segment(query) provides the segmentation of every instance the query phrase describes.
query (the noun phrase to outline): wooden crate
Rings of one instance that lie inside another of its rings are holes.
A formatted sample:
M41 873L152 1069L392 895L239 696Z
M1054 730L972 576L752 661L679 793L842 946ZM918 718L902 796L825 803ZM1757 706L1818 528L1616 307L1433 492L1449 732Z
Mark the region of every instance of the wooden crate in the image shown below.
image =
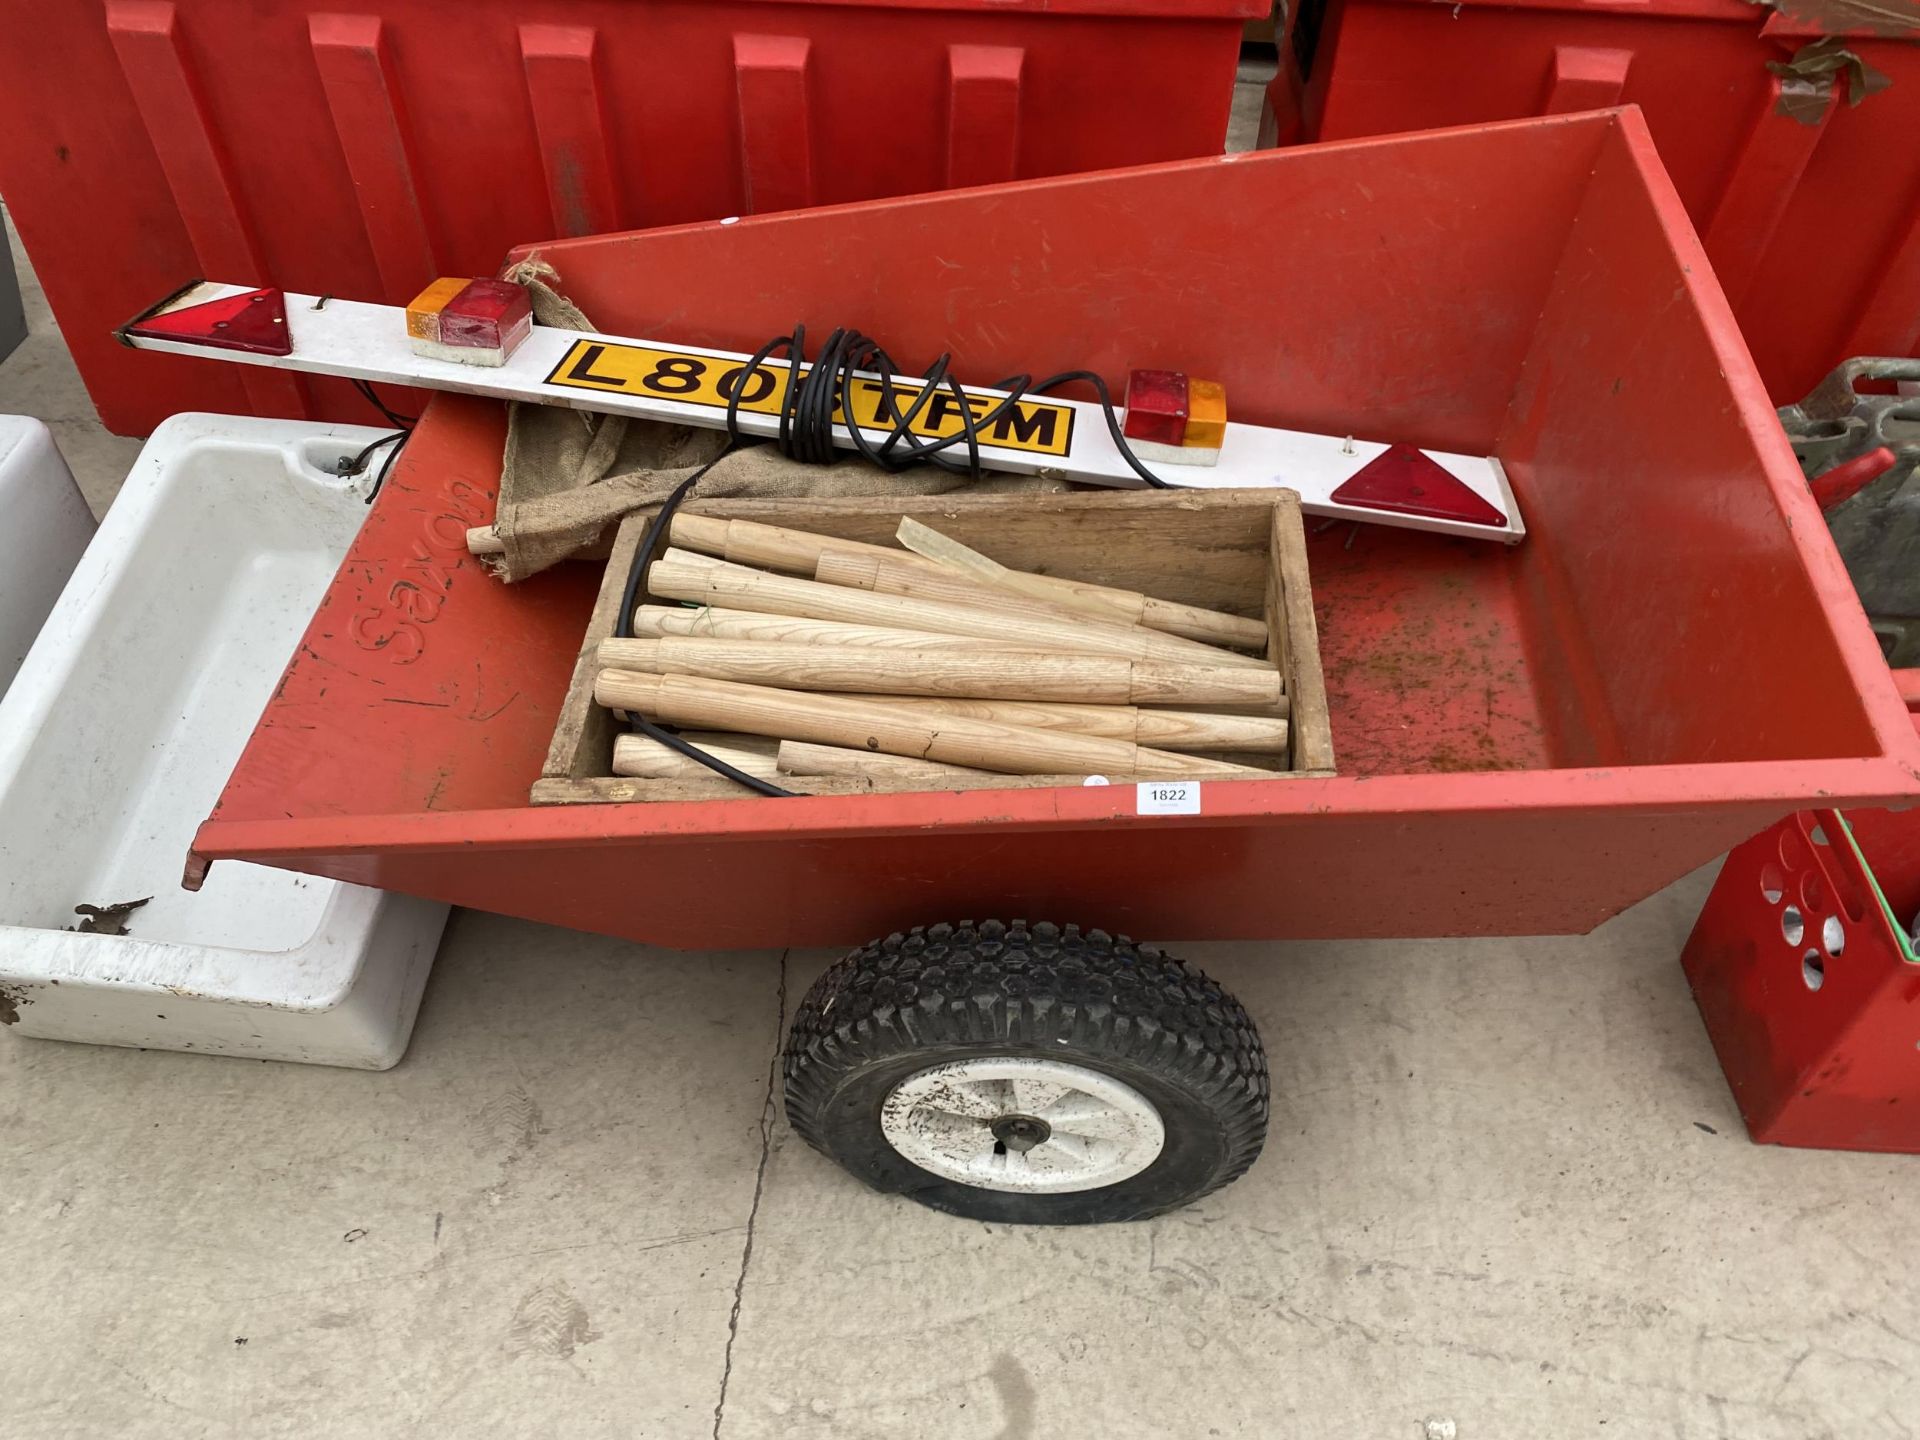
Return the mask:
M1156 490L1027 496L957 494L932 497L688 501L685 512L753 521L890 546L902 516L911 516L1012 568L1142 592L1163 599L1264 618L1279 641L1268 658L1282 671L1291 707L1289 768L1274 778L1333 774L1333 752L1298 495L1288 489ZM612 777L615 718L592 701L599 643L613 633L625 581L652 512L629 515L618 531L541 778L530 795L534 804L624 801L661 792L661 784ZM862 782L817 779L806 784L815 793L860 793ZM1051 783L1048 777L1007 776L1005 788Z

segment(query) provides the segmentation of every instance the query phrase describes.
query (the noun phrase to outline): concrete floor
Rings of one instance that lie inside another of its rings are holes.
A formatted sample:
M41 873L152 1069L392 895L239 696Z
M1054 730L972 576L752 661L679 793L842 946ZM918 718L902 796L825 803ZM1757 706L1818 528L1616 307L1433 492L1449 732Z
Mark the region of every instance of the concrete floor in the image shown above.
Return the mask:
M1274 1065L1275 1109L1267 1154L1242 1182L1154 1223L1076 1231L1020 1230L959 1221L865 1192L786 1129L773 1083L782 1021L831 954L679 954L468 912L450 924L408 1060L385 1075L0 1039L0 1438L170 1437L715 1437L1309 1437L1313 1440L1554 1440L1572 1436L1838 1440L1920 1436L1920 1298L1904 1206L1916 1194L1914 1160L1762 1149L1747 1143L1675 961L1711 876L1701 872L1582 939L1177 947L1237 991L1260 1024ZM102 433L29 276L33 340L0 367L0 409L48 418L95 505L107 504L138 447Z

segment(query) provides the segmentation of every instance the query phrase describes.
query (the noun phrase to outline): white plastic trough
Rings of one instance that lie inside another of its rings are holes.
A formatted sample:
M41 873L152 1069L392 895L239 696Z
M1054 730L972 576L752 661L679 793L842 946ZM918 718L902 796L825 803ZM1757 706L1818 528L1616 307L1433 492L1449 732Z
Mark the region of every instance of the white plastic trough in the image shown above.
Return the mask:
M371 476L339 478L337 463L383 433L376 429L184 414L155 431L0 706L0 1019L15 1035L378 1069L403 1055L448 906L238 862L216 865L197 894L179 885L191 838L217 798L286 662L363 518ZM149 898L127 917L127 934L71 933L79 905L106 906Z

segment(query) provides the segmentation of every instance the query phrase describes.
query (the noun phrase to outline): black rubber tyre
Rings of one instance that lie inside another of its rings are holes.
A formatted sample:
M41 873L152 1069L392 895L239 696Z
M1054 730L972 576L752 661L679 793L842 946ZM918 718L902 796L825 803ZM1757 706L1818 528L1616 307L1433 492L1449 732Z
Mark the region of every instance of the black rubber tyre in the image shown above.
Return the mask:
M872 942L833 966L808 990L789 1028L784 1060L788 1120L803 1138L876 1190L900 1193L951 1214L1006 1223L1079 1224L1141 1219L1190 1203L1241 1176L1261 1153L1269 1112L1269 1076L1264 1050L1252 1020L1232 996L1196 968L1126 939L1070 926L989 921L934 925ZM1036 1056L1086 1067L1120 1080L1153 1102L1165 1131L1164 1147L1147 1169L1103 1188L1048 1195L978 1188L922 1169L895 1150L881 1129L881 1106L900 1081L938 1064L988 1056Z

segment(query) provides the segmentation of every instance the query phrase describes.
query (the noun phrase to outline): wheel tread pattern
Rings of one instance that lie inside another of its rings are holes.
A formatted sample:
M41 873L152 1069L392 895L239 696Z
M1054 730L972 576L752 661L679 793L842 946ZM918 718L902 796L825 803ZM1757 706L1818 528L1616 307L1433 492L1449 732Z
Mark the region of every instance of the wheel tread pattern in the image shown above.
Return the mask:
M1226 1126L1226 1159L1202 1187L1180 1198L1182 1205L1234 1181L1256 1161L1264 1141L1270 1105L1269 1071L1257 1029L1240 1003L1202 971L1153 947L1098 930L1018 921L965 921L900 931L862 947L826 971L805 995L789 1027L783 1062L788 1121L811 1146L832 1155L823 1124L837 1079L870 1063L944 1043L1054 1047L1092 1057L1108 1056L1153 1069L1202 1101Z

